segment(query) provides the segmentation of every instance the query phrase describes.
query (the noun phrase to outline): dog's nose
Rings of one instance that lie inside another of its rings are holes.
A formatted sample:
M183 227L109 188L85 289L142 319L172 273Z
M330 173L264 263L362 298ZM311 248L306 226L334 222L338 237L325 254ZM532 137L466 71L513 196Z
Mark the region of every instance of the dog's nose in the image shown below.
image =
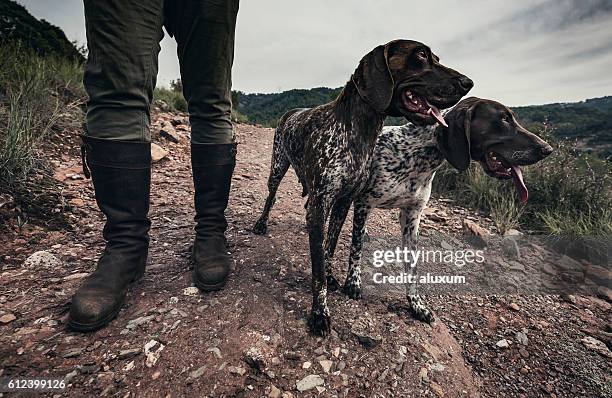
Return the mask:
M460 87L467 93L474 85L473 81L469 78L465 76L463 76L458 79Z
M547 145L542 146L540 149L540 151L543 156L547 156L551 154L553 151L553 150L552 146L551 146L547 144Z

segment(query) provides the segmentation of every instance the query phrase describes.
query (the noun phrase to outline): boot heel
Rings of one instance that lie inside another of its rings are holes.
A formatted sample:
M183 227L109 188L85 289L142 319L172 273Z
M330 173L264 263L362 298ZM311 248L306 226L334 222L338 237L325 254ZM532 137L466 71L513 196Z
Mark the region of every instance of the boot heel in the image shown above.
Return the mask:
M135 275L132 281L132 283L136 282L143 278L145 272L145 268L143 266L143 268L138 270Z

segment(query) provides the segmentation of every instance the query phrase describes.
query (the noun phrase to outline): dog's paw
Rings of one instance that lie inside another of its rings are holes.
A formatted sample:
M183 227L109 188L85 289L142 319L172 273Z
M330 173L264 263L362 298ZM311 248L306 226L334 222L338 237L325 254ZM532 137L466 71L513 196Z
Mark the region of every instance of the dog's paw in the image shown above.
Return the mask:
M313 335L318 336L325 337L329 335L331 331L331 318L327 310L313 310L310 316L309 323L310 330Z
M366 229L363 235L362 240L365 243L372 241L369 233L367 229Z
M362 298L361 288L360 285L354 282L347 281L344 285L343 288L343 292L350 298L356 300L358 300Z
M340 289L340 285L336 278L334 276L330 275L328 275L327 278L327 288L328 292L334 292Z
M253 228L253 232L258 235L262 235L266 234L267 230L267 222L266 222L262 220L258 220L255 224Z
M409 296L408 299L408 308L412 316L419 321L429 323L429 324L433 323L435 319L433 313L429 310L420 296Z

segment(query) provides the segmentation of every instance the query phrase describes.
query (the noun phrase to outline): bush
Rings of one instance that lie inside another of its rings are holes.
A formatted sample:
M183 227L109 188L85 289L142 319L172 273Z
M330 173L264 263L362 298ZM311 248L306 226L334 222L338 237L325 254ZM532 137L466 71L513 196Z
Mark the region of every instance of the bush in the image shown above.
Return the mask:
M541 167L533 167L528 175L531 188L530 195L532 199L533 219L524 220L526 224L532 224L540 229L555 235L603 235L612 233L612 195L610 189L612 181L612 167L610 163L586 154L577 154L560 142L553 154L543 162Z
M2 134L0 138L0 183L2 190L15 189L27 182L28 177L36 168L41 166L41 160L35 156L38 147L55 125L61 113L67 112L67 108L77 107L84 96L82 85L82 68L78 62L52 57L41 57L29 50L16 45L0 45L0 126Z
M187 112L188 108L187 103L182 93L182 84L180 79L178 79L170 82L170 89L162 87L156 88L154 92L154 102L160 100L164 102L168 106L170 110L174 111ZM239 123L248 123L248 118L242 114L234 106L232 110L231 117L232 121ZM237 92L232 92L232 101L234 105L238 103L238 99Z
M154 101L160 100L167 104L171 110L179 111L183 112L187 112L187 103L181 92L163 87L159 87L154 90Z
M489 212L496 225L502 232L519 224L533 232L567 236L604 235L612 233L612 195L610 191L612 180L612 165L608 162L587 154L576 154L565 142L552 139L544 129L533 131L544 137L555 147L555 152L546 159L535 165L524 168L525 180L529 190L529 200L526 205L520 204L512 182L503 182L486 176L479 164L472 164L466 173L458 173L447 164L438 172L433 187L435 193L453 197L458 203Z
M78 106L84 102L85 94L82 84L82 68L79 61L51 56L42 57L32 51L17 44L0 45L0 197L3 203L7 203L0 213L0 228L9 224L2 220L16 218L19 228L27 223L30 216L35 216L47 225L66 225L61 214L50 213L48 209L62 203L62 197L52 176L52 169L39 152L41 145L57 126L60 117L66 114L78 114Z

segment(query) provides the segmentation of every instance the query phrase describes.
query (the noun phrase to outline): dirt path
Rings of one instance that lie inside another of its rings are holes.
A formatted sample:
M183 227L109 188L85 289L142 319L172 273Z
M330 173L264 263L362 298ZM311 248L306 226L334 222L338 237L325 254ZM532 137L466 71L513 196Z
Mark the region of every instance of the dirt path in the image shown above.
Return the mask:
M70 297L84 276L93 269L104 244L99 234L103 220L94 203L90 182L82 179L77 149L73 146L58 157L56 175L65 185L63 195L69 206L70 231L50 231L40 227L27 227L0 237L0 333L0 375L59 376L70 380L64 396L116 396L303 397L375 397L611 396L610 359L603 348L590 350L582 341L588 328L605 334L610 327L610 304L604 300L580 296L566 302L555 296L437 296L429 298L440 320L430 327L401 314L387 309L394 299L370 295L358 303L337 292L329 297L334 329L330 338L316 339L307 334L306 316L310 303L310 277L301 189L292 171L281 186L267 236L257 236L249 232L265 199L273 130L246 125L237 126L239 153L228 214L230 226L228 236L236 265L225 291L204 295L192 288L188 257L193 225L192 187L189 169L188 132L177 126L179 144L160 137L159 142L169 153L154 166L151 216L153 224L149 264L144 279L134 287L120 316L108 327L84 336L64 330ZM375 212L369 227L373 236L398 233L396 212ZM467 212L437 201L436 212L448 215L443 228L453 233ZM345 274L349 240L348 221L336 254L338 273ZM441 229L434 220L424 222L424 240ZM177 117L167 114L156 114L155 126ZM481 218L479 223L494 231L489 220ZM504 338L509 344L508 348L495 345ZM43 250L47 253L32 257L32 253Z

